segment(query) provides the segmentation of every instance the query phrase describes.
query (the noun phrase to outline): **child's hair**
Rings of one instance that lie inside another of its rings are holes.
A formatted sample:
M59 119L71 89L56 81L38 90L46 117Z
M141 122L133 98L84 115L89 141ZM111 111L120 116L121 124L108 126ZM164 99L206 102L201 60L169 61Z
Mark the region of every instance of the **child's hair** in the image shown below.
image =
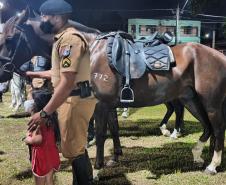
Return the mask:
M33 111L36 112L38 112L42 110L47 104L51 98L52 97L52 93L50 91L46 90L35 90L32 92L32 96L35 104L34 107Z
M40 112L47 104L51 98L52 97L52 93L48 90L44 90L43 89L39 90L35 90L32 92L32 96L34 100L34 105L33 110L34 114L36 112ZM60 141L60 134L58 120L56 111L49 116L47 123L47 127L48 126L52 125L54 129L56 140L56 141Z

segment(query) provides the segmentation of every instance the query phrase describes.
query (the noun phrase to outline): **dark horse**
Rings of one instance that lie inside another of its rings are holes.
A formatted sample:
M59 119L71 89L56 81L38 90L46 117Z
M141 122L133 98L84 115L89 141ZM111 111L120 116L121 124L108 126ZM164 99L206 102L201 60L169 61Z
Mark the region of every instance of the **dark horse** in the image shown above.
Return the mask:
M150 73L146 72L142 77L133 81L133 88L135 97L135 101L129 105L133 107L151 106L171 101L178 98L194 116L202 123L204 130L199 140L192 151L194 157L194 161L200 163L204 162L201 156L205 144L210 137L210 145L214 152L211 162L205 170L212 174L216 174L216 168L221 164L222 152L224 148L225 116L226 76L226 56L215 50L200 44L188 43L173 47L172 51L176 60L176 66L168 71L159 71ZM52 37L40 33L39 22L27 21L27 17L25 13L22 17L10 19L5 28L3 37L0 41L0 77L1 81L5 81L11 78L11 72L29 59L34 55L40 55L48 57L51 49L52 41ZM85 30L75 26L78 30L83 31L85 37L89 43L91 56L91 79L95 94L102 104L106 104L109 107L115 108L119 105L120 93L124 79L113 69L108 65L106 50L107 44L106 39L96 40L96 37L99 32L85 32ZM31 31L36 32L36 35L30 33ZM37 39L37 42L30 42Z

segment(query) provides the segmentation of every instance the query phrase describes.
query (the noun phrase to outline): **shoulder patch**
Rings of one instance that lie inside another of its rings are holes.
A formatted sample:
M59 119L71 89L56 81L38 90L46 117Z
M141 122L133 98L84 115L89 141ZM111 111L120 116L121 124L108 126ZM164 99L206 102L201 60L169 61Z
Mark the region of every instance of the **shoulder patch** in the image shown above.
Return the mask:
M64 58L62 61L62 66L63 68L67 68L71 66L71 60L68 58Z
M64 58L70 56L71 50L71 45L65 45L61 47L59 53L60 51L60 56Z

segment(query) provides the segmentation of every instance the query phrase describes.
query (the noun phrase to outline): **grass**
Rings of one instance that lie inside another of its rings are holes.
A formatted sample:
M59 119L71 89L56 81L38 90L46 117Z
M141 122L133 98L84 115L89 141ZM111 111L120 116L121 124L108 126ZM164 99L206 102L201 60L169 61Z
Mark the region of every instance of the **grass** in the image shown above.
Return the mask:
M120 159L119 166L112 168L104 168L99 174L100 180L95 184L102 185L178 185L210 185L215 184L222 185L226 185L226 156L224 152L223 163L219 169L219 173L214 176L210 176L203 173L203 167L199 167L193 164L191 149L201 134L202 132L201 124L195 120L187 111L185 114L185 119L184 136L176 140L172 140L161 135L158 126L165 112L164 104L159 106L142 108L140 109L131 109L129 118L125 120L120 117L120 127L121 143L123 147L123 155ZM28 151L26 146L21 140L25 134L27 118L16 119L0 118L0 185L29 185L34 183L33 181L28 158ZM61 170L56 174L55 181L57 185L67 185L71 184L71 169L68 161L61 156ZM5 103L0 105L0 115L8 115L12 113L9 109L9 93L4 96ZM113 151L110 137L106 142L106 156L105 160L109 159L109 153ZM206 161L205 166L209 163L211 159L208 152L208 143L204 150L203 157ZM95 152L95 147L90 147L89 151L92 162L94 162ZM169 127L172 131L174 127L174 122L175 116L170 119Z

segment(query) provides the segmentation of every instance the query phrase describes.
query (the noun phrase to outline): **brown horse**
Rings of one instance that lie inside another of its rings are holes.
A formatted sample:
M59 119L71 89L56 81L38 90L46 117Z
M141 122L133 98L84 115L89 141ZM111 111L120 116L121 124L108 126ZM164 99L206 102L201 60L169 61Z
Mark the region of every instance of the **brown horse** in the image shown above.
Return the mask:
M192 150L195 162L203 163L201 156L205 143L211 135L211 142L214 152L211 162L205 170L212 174L216 174L216 167L221 164L222 152L224 148L225 118L224 116L225 112L224 108L225 104L226 86L226 56L215 50L200 44L189 43L187 44L179 45L172 48L173 53L176 60L176 66L169 71L161 71L146 73L139 79L133 80L133 88L135 100L130 106L135 107L150 106L159 104L170 101L174 99L179 99L186 107L203 125L204 131L197 144ZM39 22L35 21L27 21L26 13L19 18L11 18L4 31L3 37L0 41L0 77L1 81L9 80L12 71L34 55L38 55L47 56L50 51L53 40L52 37L44 35L39 28ZM99 32L92 31L92 33L75 25L76 28L83 32L90 46L91 58L91 75L92 83L96 97L104 104L106 104L110 107L115 107L119 105L120 93L124 79L113 69L108 64L106 51L107 43L105 39L100 40L96 40L96 37ZM35 39L39 40L39 42L27 42ZM30 33L31 31L35 32L35 35Z
M192 151L195 162L203 163L201 156L204 145L211 136L211 145L214 151L211 163L206 167L206 172L213 174L217 173L215 168L221 164L222 152L224 148L225 126L225 112L226 80L226 57L221 53L215 50L200 44L189 43L178 45L172 48L172 51L176 60L176 67L175 67L168 71L153 71L150 73L146 72L141 78L133 80L132 87L134 94L135 100L128 105L132 107L138 107L155 105L170 101L174 99L179 99L186 107L204 126L204 131L197 144ZM107 48L107 43L105 39L97 40L91 47L91 75L92 83L96 97L103 102L114 107L120 105L120 94L123 87L122 83L125 81L124 77L115 70L110 67L107 61L108 57L106 52Z

